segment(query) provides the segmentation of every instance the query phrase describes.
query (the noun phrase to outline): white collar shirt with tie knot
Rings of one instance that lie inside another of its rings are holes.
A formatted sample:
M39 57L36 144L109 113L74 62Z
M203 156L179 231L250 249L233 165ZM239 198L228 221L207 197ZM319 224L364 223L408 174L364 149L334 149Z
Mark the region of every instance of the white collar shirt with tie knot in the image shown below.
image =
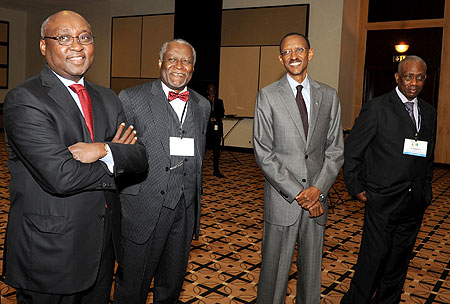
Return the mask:
M179 119L181 120L181 117L183 113L184 108L186 104L186 102L178 98L177 98L173 100L169 102L169 103L175 111ZM170 88L161 81L162 87L163 90L167 99L168 99L168 97L169 91L173 91ZM185 86L185 87L180 93L187 91L187 86ZM186 113L183 118L183 122L185 119ZM190 106L188 105L187 105L188 107Z
M413 104L413 111L416 128L418 130L420 130L419 116L418 101L417 97L412 100L408 100L406 96L403 95L403 93L401 93L397 85L396 90L397 94L402 102L405 106L405 110L406 110L406 106L405 104L408 102L412 102Z
M307 75L301 84L303 87L301 92L307 109L308 116L308 120L309 122L311 116L310 113L311 105L310 99L311 101L310 92L310 83L309 79ZM292 78L289 74L287 74L287 78L290 86L294 95L294 98L297 94L297 86L300 84Z

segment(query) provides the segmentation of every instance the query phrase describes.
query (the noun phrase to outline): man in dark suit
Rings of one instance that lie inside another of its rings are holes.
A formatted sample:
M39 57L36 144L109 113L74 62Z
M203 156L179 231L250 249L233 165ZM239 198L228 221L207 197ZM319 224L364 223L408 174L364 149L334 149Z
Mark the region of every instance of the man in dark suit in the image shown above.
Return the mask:
M308 39L300 33L289 33L281 39L279 60L288 73L277 81L262 89L257 96L254 121L254 141L256 161L265 175L264 198L264 229L262 245L262 263L258 286L257 303L284 303L290 270L296 245L298 245L297 266L298 270L297 291L297 303L319 303L321 288L321 267L324 233L327 216L327 194L341 167L343 160L343 140L339 99L335 90L327 85L312 80L307 73L307 67L314 54Z
M431 105L417 97L423 87L426 77L426 63L418 56L408 56L399 64L395 78L398 85L393 91L367 102L363 107L346 141L345 152L344 177L349 193L365 204L365 215L361 245L358 259L349 290L340 303L353 303L358 304L369 303L376 292L374 303L399 303L411 253L419 230L426 207L431 203L432 195L431 181L436 129L436 111Z
M125 120L120 102L114 92L84 80L83 76L92 64L94 56L94 47L91 27L83 17L73 11L61 11L47 18L42 25L40 49L48 62L41 72L9 92L4 102L4 118L9 157L8 166L11 176L10 189L11 203L6 236L6 258L4 266L6 283L17 288L17 303L107 303L110 293L114 264L114 254L111 231L111 220L117 227L120 209L114 178L121 173L145 171L147 166L145 150L142 145L124 144L135 142L134 134L119 136L124 125L115 134L119 124ZM85 87L90 97L80 97L70 89L81 85ZM83 104L89 99L91 106Z
M222 178L224 177L220 170L220 159L221 145L223 138L223 124L222 119L224 118L225 112L223 101L222 99L217 98L216 93L217 93L216 88L214 84L209 84L207 90L207 97L210 102L211 106L211 112L208 126L207 137L213 151L213 172L214 176Z
M159 57L160 79L135 87L123 90L119 95L124 107L126 117L140 132L140 138L146 147L149 171L146 175L127 181L128 185L121 191L122 211L122 241L123 261L118 270L115 292L115 303L127 303L132 304L145 303L152 280L154 279L153 296L154 303L176 303L182 288L187 266L192 238L194 234L198 237L200 220L200 204L202 189L202 169L210 107L208 100L187 87L193 73L196 56L193 47L186 41L178 39L165 42L161 48Z

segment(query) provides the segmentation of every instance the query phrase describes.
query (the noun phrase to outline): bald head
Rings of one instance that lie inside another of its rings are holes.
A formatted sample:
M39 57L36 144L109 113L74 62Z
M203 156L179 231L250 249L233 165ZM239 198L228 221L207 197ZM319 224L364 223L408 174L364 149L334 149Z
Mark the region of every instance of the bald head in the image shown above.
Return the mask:
M58 18L63 17L75 16L82 19L88 24L90 30L91 28L91 27L89 23L79 14L73 11L67 10L63 10L65 11L60 11L53 14L48 17L42 22L41 27L40 33L41 37L43 37L47 35L46 32L47 26L50 21L53 21Z
M411 56L407 56L398 64L398 68L397 73L401 74L403 67L407 62L418 62L424 65L425 67L425 73L427 69L427 66L424 60L418 56L414 55L409 55Z

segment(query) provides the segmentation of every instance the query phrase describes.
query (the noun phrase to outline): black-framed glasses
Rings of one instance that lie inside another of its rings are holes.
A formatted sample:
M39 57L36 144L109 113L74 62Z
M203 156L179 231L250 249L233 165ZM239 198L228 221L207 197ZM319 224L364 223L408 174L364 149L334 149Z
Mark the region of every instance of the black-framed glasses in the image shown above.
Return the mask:
M413 80L414 78L417 82L421 82L425 81L426 78L426 74L416 74L418 75L410 74L404 74L400 76L404 79L404 80L408 82Z
M92 44L94 40L94 36L90 34L86 33L83 33L77 36L65 35L67 34L59 35L54 37L48 36L44 36L40 38L43 39L52 39L58 41L59 44L63 46L69 46L73 44L75 38L77 38L78 43L82 45L87 45Z
M300 55L304 53L308 50L308 48L298 47L293 50L291 49L287 49L281 52L281 54L283 57L287 57L291 56L294 51L297 55Z

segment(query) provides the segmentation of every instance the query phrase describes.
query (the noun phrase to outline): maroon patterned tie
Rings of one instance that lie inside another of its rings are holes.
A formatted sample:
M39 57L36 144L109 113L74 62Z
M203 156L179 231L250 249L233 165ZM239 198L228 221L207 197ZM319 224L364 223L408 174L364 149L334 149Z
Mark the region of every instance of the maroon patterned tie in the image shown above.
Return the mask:
M88 93L86 89L83 85L79 84L73 84L68 87L77 94L80 100L81 105L82 109L85 119L92 141L94 142L93 129L93 124L92 103Z
M303 97L301 93L303 86L301 85L299 85L295 88L297 88L297 94L296 99L297 105L299 109L306 138L308 135L308 127L309 129L308 120L308 115L306 105Z

